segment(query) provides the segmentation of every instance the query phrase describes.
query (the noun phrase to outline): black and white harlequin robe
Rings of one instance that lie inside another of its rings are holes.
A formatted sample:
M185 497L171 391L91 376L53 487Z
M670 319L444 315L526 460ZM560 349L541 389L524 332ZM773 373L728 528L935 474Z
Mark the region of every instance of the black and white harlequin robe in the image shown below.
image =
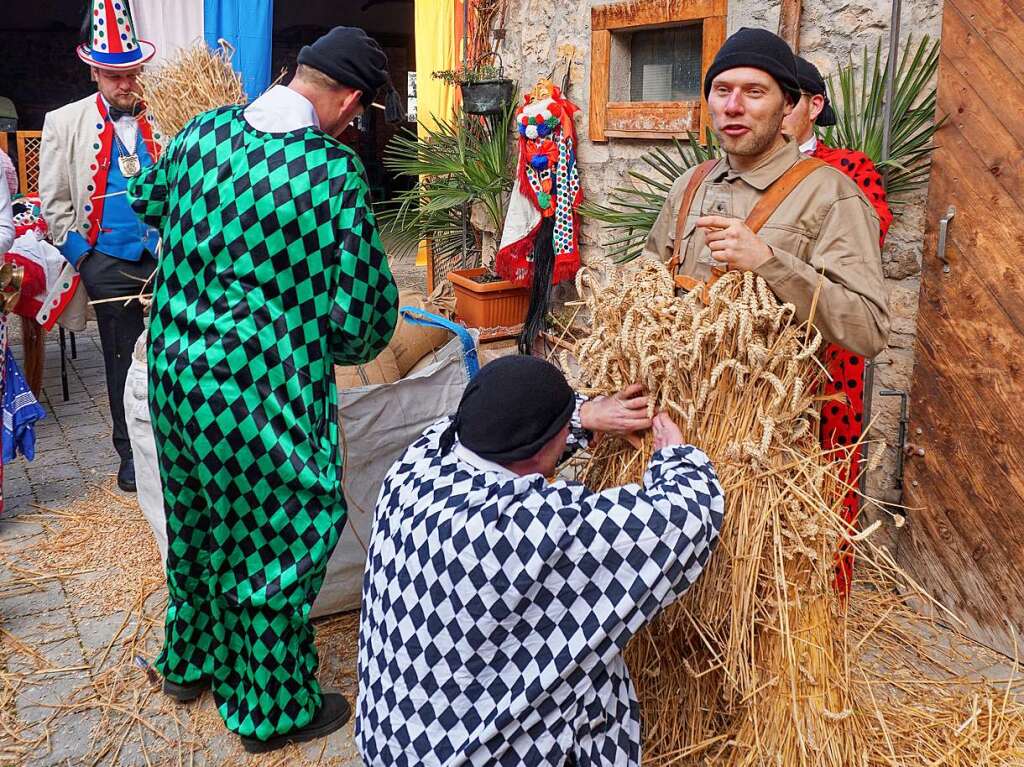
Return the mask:
M359 695L355 736L365 762L374 767L491 765L614 767L640 764L638 706L622 653L628 639L687 590L703 570L716 543L724 509L722 491L707 456L692 446L667 447L653 456L642 486L632 485L595 493L576 483L513 474L458 445L443 455L438 442L449 421L432 425L390 470L382 487L368 553L359 641ZM576 410L569 447L586 444Z

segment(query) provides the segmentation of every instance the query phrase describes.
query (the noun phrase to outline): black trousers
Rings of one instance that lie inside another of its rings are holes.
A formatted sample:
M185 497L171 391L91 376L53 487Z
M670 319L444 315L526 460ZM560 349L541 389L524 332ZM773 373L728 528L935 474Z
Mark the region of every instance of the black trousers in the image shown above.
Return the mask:
M136 342L144 330L143 309L138 300L128 302L116 301L94 304L104 359L108 397L113 424L113 445L122 460L131 460L132 452L125 419L123 399L126 379ZM143 287L156 268L156 259L147 251L138 262L125 261L94 250L79 263L79 273L90 301L136 296L143 292L151 292L152 285Z

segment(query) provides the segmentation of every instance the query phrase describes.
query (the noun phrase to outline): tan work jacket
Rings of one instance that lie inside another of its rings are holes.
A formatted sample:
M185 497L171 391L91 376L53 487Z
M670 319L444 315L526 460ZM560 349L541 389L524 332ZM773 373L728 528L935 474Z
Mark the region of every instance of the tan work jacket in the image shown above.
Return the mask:
M886 347L889 330L887 299L879 251L879 220L871 205L848 177L829 165L813 171L778 207L758 233L772 248L774 255L756 270L781 300L794 304L798 319L807 320L817 285L822 281L814 322L825 338L857 354L872 357ZM745 219L765 190L801 157L797 143L789 141L755 168L741 173L731 169L727 158L721 159L698 190L683 230L683 244L680 250L680 273L706 281L715 262L695 221L703 214ZM692 169L675 182L647 240L643 255L667 262L672 258L678 211Z

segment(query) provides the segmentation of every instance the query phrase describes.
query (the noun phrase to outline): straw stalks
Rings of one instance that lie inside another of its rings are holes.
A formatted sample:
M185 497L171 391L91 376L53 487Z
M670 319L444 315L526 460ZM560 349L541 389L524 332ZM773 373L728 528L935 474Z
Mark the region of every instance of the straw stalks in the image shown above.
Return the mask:
M834 766L1007 764L996 753L1024 754L1021 707L1011 695L998 707L992 688L978 682L970 693L979 703L965 708L960 681L937 671L944 694L907 685L897 692L869 682L888 679L896 614L913 630L913 614L891 599L877 626L859 636L851 630L849 612L833 592L835 551L844 538L856 547L859 571L874 578L877 594L911 588L885 553L843 521L838 511L850 485L840 479L849 449L824 452L817 437L824 370L816 356L823 340L812 325L795 321L792 306L780 304L762 280L751 273L729 272L708 288L706 302L701 287L677 298L672 278L662 265L642 259L626 277L605 263L580 271L576 286L591 320L590 333L560 359L579 390L606 395L636 381L645 385L653 411L667 411L678 422L685 439L710 455L726 495L725 519L718 548L695 586L632 641L625 652L641 707L646 765ZM600 441L580 469L583 482L596 490L641 480L651 455L650 436L637 445L616 438ZM938 745L959 716L955 754L941 752ZM927 749L914 732L922 729L933 736Z
M145 103L168 140L177 134L191 119L204 112L229 105L245 105L247 100L240 76L233 70L230 63L235 49L221 39L219 50L213 51L203 42L197 42L193 47L180 51L175 57L156 69L143 72L139 78Z
M115 620L98 622L111 627L99 642L93 633L82 661L56 663L37 643L0 626L0 765L19 764L48 754L70 720L89 715L96 720L88 741L76 749L75 764L100 766L134 764L186 767L200 765L275 767L297 764L337 765L350 759L324 756L321 744L302 750L294 746L266 756L246 756L237 740L228 736L210 694L186 709L174 704L160 692L160 678L150 664L160 649L166 594L161 561L151 531L135 501L100 485L88 487L85 497L64 508L42 508L17 520L40 525L43 531L27 545L0 541L0 563L9 574L0 587L0 599L28 595L56 582L73 600L74 612L84 609L87 616L111 616ZM340 689L351 699L355 699L358 613L348 613L318 622L317 637L321 652L321 684ZM74 679L70 693L59 697L45 691L59 677ZM18 710L30 697L34 721L26 721ZM44 619L34 626L39 638L47 635ZM53 629L64 629L57 617Z

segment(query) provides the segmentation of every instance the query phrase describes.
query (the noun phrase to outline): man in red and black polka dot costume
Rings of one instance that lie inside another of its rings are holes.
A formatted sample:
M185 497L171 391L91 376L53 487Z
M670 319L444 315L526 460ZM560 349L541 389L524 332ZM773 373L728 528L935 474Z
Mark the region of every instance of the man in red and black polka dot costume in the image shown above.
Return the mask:
M884 240L894 216L887 204L883 179L868 156L856 150L828 146L815 135L815 126L825 127L837 124L834 111L829 101L825 82L817 68L804 58L796 56L801 98L783 124L783 131L800 143L801 152L829 163L851 178L874 208L880 220L880 245L884 245ZM830 402L823 407L821 426L821 442L826 449L835 449L858 443L862 433L863 412L864 358L849 351L836 344L829 344L824 353L831 380L829 393L844 393L846 401ZM837 588L843 594L847 593L852 575L853 555L851 550L841 550L838 557ZM855 522L859 511L859 497L851 490L844 500L844 518L851 523ZM860 448L853 454L844 480L855 485L859 475Z

